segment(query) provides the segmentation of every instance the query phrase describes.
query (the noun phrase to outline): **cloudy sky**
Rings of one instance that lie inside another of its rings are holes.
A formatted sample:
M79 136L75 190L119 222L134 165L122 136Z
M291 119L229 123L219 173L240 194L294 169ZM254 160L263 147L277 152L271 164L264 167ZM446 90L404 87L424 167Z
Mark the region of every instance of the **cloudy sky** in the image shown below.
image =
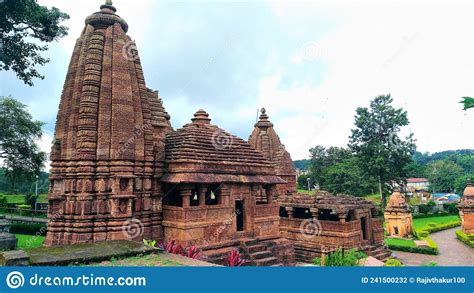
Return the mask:
M197 109L202 108L209 113L215 124L247 140L253 128L258 108L265 107L283 142L295 159L307 158L309 147L316 145L343 146L347 144L356 108L368 106L370 100L378 95L391 93L395 106L406 108L411 124L404 132L412 131L417 139L418 151L433 152L451 149L474 148L474 111L463 112L459 103L461 96L472 96L473 26L472 22L473 6L470 2L417 2L413 1L341 2L336 1L300 2L199 1L195 2L113 0L118 12L129 24L129 35L136 41L144 70L147 86L159 90L167 111L171 114L173 127L178 128L187 123ZM86 16L98 10L101 0L38 0L43 5L56 7L72 16L65 24L71 29L68 36L51 45L48 54L52 61L39 70L47 77L43 80L36 80L34 88L26 86L11 73L0 72L2 85L0 95L11 95L28 105L34 117L47 123L42 148L49 149L61 92L73 46L83 27Z

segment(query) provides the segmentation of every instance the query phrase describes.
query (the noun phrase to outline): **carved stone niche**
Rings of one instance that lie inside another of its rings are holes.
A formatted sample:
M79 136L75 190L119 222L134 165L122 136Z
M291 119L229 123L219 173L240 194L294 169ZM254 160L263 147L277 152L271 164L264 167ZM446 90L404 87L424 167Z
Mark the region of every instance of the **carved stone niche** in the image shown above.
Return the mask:
M142 191L143 189L143 180L140 178L135 178L134 183L133 190L136 191Z
M50 192L54 195L58 195L56 196L62 195L65 193L64 190L64 181L60 179L55 179L57 180L51 180L50 187Z
M51 200L49 206L49 218L53 219L57 218L63 214L64 212L64 200Z
M133 194L133 183L134 177L132 176L127 177L123 176L119 176L121 177L115 177L114 180L112 192L117 195L129 195Z
M114 198L111 203L112 207L112 216L117 217L115 216L127 217L131 217L132 215L132 198Z
M95 190L97 193L101 193L105 191L106 186L105 179L103 178L99 178L95 180Z

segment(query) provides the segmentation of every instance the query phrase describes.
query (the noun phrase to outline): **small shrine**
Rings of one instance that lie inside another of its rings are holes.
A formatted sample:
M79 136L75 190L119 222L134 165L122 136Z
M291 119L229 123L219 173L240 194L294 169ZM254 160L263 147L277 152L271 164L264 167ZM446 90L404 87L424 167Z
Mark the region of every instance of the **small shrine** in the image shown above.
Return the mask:
M390 197L389 201L385 210L384 216L386 224L386 230L387 236L404 238L411 237L413 232L412 225L412 213L409 205L402 194L399 190L395 190Z
M460 212L460 216L462 221L462 231L466 234L474 234L474 186L473 188L470 178L467 181L466 187L464 190L463 196L460 203L458 207Z

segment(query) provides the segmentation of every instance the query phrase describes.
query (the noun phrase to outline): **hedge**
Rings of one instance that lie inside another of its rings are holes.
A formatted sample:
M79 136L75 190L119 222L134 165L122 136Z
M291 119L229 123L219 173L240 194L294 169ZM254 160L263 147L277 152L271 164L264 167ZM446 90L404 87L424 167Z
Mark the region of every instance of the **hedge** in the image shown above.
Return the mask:
M11 225L10 230L11 233L16 234L36 235L38 236L47 234L46 233L46 224L31 224L19 223L15 223Z
M399 251L424 254L433 255L437 255L439 252L438 247L434 241L429 238L425 238L421 240L426 240L428 244L428 247L418 247L412 242L408 242L405 244L401 242L394 244L395 243L386 242L386 246L387 245L389 249Z
M413 215L413 219L422 218L440 217L452 215L454 215L447 212L436 212L438 213L426 214L419 214Z
M465 234L462 230L459 230L455 231L455 232L458 239L466 244L472 248L474 248L474 234Z
M420 235L421 232L424 235L426 235L422 232L426 232L429 234L440 231L452 228L457 227L461 225L461 221L459 219L459 221L442 224L434 223L430 223L429 222L428 227L425 227L422 229L415 230L415 234L419 235L421 237L427 237L428 235L425 236Z

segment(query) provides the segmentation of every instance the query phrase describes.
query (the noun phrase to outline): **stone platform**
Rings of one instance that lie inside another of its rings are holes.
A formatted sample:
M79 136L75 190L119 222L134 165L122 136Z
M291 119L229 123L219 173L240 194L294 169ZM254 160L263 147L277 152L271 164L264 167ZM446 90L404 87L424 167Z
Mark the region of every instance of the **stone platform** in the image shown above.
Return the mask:
M93 262L97 262L110 259L113 257L117 258L122 257L133 256L143 254L147 254L158 251L158 249L147 246L142 243L124 240L111 241L63 246L51 247L43 247L34 249L24 252L28 258L28 263L23 262L23 265L40 266L63 266L73 264L81 264ZM10 254L16 252L22 251L11 251L7 253L0 253L0 259L7 259L1 264L8 265L13 261ZM24 254L17 254L22 256L24 259Z

